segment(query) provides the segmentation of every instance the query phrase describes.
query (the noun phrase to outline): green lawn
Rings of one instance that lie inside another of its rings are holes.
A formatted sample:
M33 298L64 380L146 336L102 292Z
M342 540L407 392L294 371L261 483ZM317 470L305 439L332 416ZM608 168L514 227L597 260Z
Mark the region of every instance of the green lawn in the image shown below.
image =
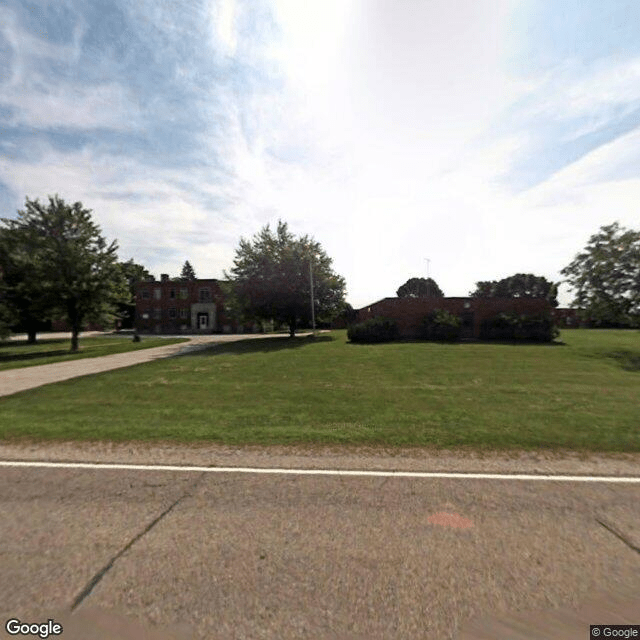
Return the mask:
M131 337L93 337L79 338L79 353L70 353L70 338L62 339L53 339L44 337L38 339L37 345L29 345L26 340L16 341L16 340L0 342L0 371L8 369L19 368L90 357L96 357L172 344L186 341L186 339L143 338L140 343L133 343Z
M562 344L548 345L399 343L376 345L351 345L342 330L316 338L276 338L228 344L188 356L158 361L40 388L0 399L0 438L209 441L225 443L334 443L400 446L463 447L494 449L568 448L587 451L640 451L640 331L568 330L561 333Z

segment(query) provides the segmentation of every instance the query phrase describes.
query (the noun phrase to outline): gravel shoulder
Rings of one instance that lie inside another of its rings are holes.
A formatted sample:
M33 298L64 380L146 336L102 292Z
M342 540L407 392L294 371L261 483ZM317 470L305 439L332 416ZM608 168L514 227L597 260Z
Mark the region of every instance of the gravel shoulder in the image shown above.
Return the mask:
M98 442L20 442L0 442L0 459L7 460L179 465L305 469L337 469L398 471L514 473L538 474L640 476L640 454L590 454L570 451L540 452L492 452L437 450L420 448L392 449L365 447L276 446L251 446L237 447L214 444L189 444L132 442L126 443Z

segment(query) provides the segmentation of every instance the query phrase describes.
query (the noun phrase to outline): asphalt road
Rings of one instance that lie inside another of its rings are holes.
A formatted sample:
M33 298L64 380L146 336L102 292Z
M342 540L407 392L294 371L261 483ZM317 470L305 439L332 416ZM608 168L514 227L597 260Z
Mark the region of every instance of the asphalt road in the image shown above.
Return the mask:
M12 617L25 621L61 619L67 627L61 638L200 638L204 639L277 638L424 638L451 639L478 616L540 610L553 614L558 607L576 607L600 593L640 594L640 486L549 482L217 474L192 472L0 468L0 611L2 622ZM589 638L588 625L614 622L594 618L556 636L512 634L504 638ZM128 616L156 632L146 636L119 616ZM527 626L543 625L545 615L530 618ZM76 636L68 620L87 625ZM173 636L157 630L178 629Z

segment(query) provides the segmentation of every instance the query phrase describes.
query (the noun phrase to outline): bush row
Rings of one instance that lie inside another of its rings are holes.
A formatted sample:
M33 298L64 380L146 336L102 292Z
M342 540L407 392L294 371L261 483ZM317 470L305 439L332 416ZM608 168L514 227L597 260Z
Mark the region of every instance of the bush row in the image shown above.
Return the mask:
M536 315L509 313L501 313L482 322L480 330L480 340L508 340L542 342L551 342L560 334L550 315ZM418 337L425 340L451 342L460 340L462 329L462 322L459 317L445 310L438 309L430 313L421 324ZM374 317L359 323L350 325L346 334L351 342L372 343L391 341L397 339L399 334L397 323L391 319L380 317Z

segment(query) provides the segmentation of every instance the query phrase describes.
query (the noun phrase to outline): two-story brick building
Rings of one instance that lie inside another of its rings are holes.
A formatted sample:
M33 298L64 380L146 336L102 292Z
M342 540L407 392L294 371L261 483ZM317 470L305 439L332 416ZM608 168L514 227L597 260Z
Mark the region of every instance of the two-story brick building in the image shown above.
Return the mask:
M135 326L137 331L143 333L172 334L195 333L225 333L258 330L255 326L240 325L231 319L225 311L224 302L224 293L217 279L170 280L168 274L162 274L160 281L149 280L138 283L136 287L136 313Z

